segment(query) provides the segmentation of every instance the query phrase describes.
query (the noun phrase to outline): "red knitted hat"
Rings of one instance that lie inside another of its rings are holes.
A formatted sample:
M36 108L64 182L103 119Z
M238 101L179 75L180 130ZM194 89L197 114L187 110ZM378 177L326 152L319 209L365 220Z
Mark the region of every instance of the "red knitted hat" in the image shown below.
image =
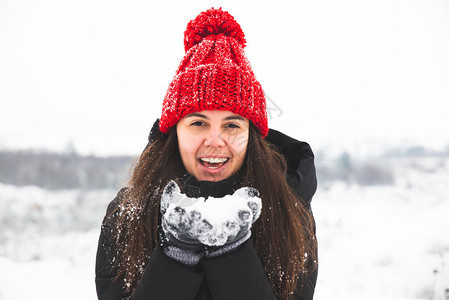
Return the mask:
M251 120L265 138L268 132L266 102L262 88L257 80L243 51L246 41L241 27L229 13L221 10L213 8L199 14L194 20L190 21L184 35L185 55L179 66L175 76L169 87L163 102L162 114L159 125L161 132L166 134L181 119L189 113L205 110L228 110Z

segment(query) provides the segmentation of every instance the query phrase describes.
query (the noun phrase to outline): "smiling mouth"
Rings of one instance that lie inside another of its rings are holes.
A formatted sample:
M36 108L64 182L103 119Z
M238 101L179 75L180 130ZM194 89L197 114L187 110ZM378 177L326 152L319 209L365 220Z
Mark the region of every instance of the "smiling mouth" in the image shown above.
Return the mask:
M201 164L209 169L216 169L220 168L226 164L229 160L229 158L220 158L202 157L204 158L199 158L198 160Z

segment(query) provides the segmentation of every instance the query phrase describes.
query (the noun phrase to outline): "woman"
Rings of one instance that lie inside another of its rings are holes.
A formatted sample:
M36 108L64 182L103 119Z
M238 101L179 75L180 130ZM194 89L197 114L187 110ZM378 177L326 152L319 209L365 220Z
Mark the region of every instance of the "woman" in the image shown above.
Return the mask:
M310 201L316 189L316 178L312 152L308 144L297 141L277 131L268 128L264 94L243 52L246 41L243 32L232 16L220 9L209 9L188 24L184 39L186 54L180 65L164 99L161 118L153 125L147 146L140 157L127 188L122 189L110 204L102 226L97 255L96 274L97 295L101 299L312 299L317 275L317 247L313 217L310 208Z

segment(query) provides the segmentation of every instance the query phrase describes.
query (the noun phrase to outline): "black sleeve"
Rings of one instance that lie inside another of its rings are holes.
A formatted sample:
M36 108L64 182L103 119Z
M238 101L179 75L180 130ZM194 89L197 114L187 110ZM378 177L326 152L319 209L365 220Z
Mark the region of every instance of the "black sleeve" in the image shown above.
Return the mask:
M307 206L309 206L316 191L317 187L316 169L314 163L314 155L309 143L298 141L280 132L273 129L270 129L266 139L269 142L275 145L280 153L284 156L287 162L287 180L289 184L297 194L304 201Z
M272 143L284 157L287 162L287 181L289 185L303 201L305 205L309 210L313 219L313 214L310 204L317 189L317 182L316 171L314 161L314 155L309 143L298 141L276 130L270 129L266 138L268 142ZM297 288L291 298L293 300L312 300L317 279L318 269L310 265L309 269L310 273L307 279L298 282Z
M182 264L170 258L163 253L159 245L157 245L150 258L150 259L143 276L140 281L136 289L132 298L133 300L154 299L166 299L170 300L189 299L194 299L194 298L198 291L204 276L202 272L198 269L192 268Z
M116 198L109 204L107 212L102 225L98 245L96 258L95 281L98 300L115 300L126 299L127 296L123 288L122 281L113 281L117 271L113 267L113 262L115 258L115 248L112 242L112 229L111 231L112 220L108 218L111 212L116 206L119 200L119 195L123 190L118 193Z
M318 270L317 269L313 270L307 280L299 281L297 285L297 287L293 294L291 298L288 299L293 300L313 300L314 292L317 279Z
M114 275L111 271L112 270L111 263L108 252L108 249L110 249L110 244L109 239L103 231L104 230L110 230L102 228L102 231L100 235L96 259L96 275L95 280L96 288L98 299L103 300L118 300L126 298L126 296L121 286L113 281Z
M175 261L166 256L161 250L158 245L151 255L144 273L131 299L193 299L199 288L204 275L203 273ZM124 289L123 280L114 281L114 278L117 273L112 264L114 260L115 250L115 245L113 242L111 229L114 224L115 218L106 218L103 222L97 251L96 264L96 275L95 280L98 299L103 300L110 300L129 299L130 295L126 293ZM107 216L117 206L121 191L119 195L109 204Z
M251 238L239 247L237 251L218 257L205 259L201 262L213 299L245 299L270 300L275 299L273 292L265 272L255 250Z

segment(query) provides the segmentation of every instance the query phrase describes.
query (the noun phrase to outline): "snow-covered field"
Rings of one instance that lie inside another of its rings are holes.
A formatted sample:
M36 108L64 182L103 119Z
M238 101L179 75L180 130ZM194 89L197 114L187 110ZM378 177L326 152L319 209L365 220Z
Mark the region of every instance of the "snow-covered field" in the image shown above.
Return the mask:
M425 299L440 300L445 299L445 289L449 287L449 158L433 157L416 160L398 161L390 166L394 169L396 184L389 186L364 186L335 182L320 188L313 201L313 210L316 218L319 243L320 270L315 299L393 299L398 300ZM100 224L107 204L115 195L116 190L94 191L49 191L34 187L18 187L0 184L0 299L96 299L94 280L95 255Z
M96 299L94 280L95 255L100 226L106 205L115 195L116 191L109 190L105 191L85 192L76 190L58 191L50 191L34 187L18 187L0 184L0 299Z

